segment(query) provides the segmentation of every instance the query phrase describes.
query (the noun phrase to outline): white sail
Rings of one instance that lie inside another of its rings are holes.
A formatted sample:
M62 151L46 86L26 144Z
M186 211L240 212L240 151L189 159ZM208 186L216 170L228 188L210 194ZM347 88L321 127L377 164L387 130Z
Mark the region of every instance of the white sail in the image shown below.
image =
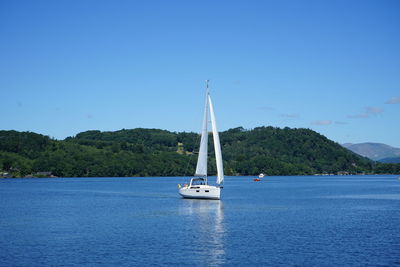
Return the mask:
M223 183L224 179L223 166L221 149L218 131L217 128L215 116L213 107L211 99L211 98L208 94L208 99L210 110L210 114L212 127L214 144L215 155L216 159L217 171L217 178L216 183L219 184Z
M208 131L207 127L208 121L208 91L207 89L205 100L204 112L203 119L201 137L200 147L199 152L197 164L195 174L195 176L207 176L207 167L208 145Z

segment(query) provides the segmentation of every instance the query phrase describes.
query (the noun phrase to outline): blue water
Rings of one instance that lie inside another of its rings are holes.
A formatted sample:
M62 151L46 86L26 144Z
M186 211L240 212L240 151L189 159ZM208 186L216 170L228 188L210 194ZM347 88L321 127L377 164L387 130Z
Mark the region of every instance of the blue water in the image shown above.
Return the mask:
M0 179L0 266L98 266L146 266L151 265L224 266L296 265L305 266L391 266L400 265L400 180L395 176L325 176L321 177L268 177L259 182L253 182L250 177L227 177L221 201L180 199L177 192L177 183L183 182L182 178L69 178L47 179Z

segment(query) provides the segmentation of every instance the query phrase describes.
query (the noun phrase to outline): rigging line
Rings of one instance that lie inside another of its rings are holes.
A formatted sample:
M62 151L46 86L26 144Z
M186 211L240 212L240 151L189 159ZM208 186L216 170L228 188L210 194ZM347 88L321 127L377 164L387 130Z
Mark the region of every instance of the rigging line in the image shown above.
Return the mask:
M189 160L184 173L184 176L186 176L189 166L190 163L192 158L195 153L194 151L195 151L193 147L192 155L191 153L189 159ZM196 144L200 143L198 142L201 135L198 134L197 137L195 144Z
M166 166L164 169L162 173L162 176L165 177L167 176L167 170L169 167L168 160L163 160L163 164L164 162ZM173 171L177 168L171 167L173 168L169 169L172 174L173 172ZM173 175L170 174L169 176L171 176Z

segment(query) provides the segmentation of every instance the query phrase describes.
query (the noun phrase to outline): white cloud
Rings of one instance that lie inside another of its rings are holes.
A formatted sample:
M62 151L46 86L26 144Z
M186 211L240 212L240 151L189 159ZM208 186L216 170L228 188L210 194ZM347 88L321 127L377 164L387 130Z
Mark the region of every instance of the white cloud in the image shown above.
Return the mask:
M370 107L366 107L366 110L367 114L379 114L384 112L385 111L381 108L377 107L373 107L369 106Z
M343 125L348 124L347 122L339 121L335 121L335 124Z
M387 101L384 103L389 104L399 104L400 102L400 97L398 96L396 97L392 97Z
M373 115L378 115L383 113L384 111L385 110L379 107L367 106L369 107L365 107L365 112L352 115L349 115L346 117L355 119L364 118L368 118Z
M296 113L288 113L290 114L284 113L286 114L281 114L281 117L290 118L300 118L300 114Z
M366 113L360 113L362 114L349 115L346 117L351 118L357 119L360 118L367 118L370 116Z
M332 121L330 120L318 120L320 121L315 121L311 124L316 125L322 126L327 125L333 124L332 123Z
M267 106L262 106L258 107L258 109L266 111L271 111L276 110L274 108Z

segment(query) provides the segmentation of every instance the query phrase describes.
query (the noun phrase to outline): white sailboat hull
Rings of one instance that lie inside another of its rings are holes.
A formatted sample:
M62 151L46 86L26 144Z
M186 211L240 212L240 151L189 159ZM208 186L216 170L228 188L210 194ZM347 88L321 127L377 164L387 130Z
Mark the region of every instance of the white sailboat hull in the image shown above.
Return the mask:
M179 193L183 198L200 199L213 199L218 200L220 199L221 187L214 186L208 185L197 185L199 186L195 186L189 187L190 186L182 187L179 189Z

